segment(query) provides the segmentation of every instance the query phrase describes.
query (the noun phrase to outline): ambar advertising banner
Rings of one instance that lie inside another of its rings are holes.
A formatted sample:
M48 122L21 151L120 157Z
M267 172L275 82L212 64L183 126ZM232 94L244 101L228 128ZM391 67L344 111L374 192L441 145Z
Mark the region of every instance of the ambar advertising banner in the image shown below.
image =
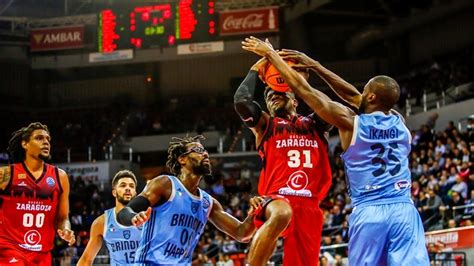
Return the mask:
M84 47L84 25L78 25L76 26L59 27L51 28L44 28L32 29L30 32L30 50L33 52L39 51L58 50L80 48Z

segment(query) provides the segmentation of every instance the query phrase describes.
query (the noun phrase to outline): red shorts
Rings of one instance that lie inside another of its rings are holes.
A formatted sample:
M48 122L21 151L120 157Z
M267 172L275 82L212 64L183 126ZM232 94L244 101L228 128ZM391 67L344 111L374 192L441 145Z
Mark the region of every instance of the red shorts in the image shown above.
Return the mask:
M319 200L311 198L296 197L292 196L269 195L264 197L265 199L260 208L256 210L256 215L254 219L254 223L258 229L262 226L265 221L264 213L265 208L272 200L284 200L290 203L293 213L291 221L287 228L279 235L284 238L284 245L283 266L317 266L319 262L319 256L323 222L323 214L319 207Z
M283 200L289 203L290 203L290 201L284 197L279 195L266 195L268 196L264 196L264 200L262 204L260 206L255 212L254 223L257 229L258 229L264 224L266 220L265 215L265 210L267 205L271 202L275 200ZM286 237L291 229L291 223L292 225L291 221L290 223L287 227L280 235L280 237Z
M284 240L283 266L317 266L319 263L319 257L321 240L323 223L323 214L319 206L319 200L312 198L305 198L301 197L287 196L293 211L293 215L290 225L293 229L288 234Z
M21 266L30 266L34 265L37 266L52 266L52 258L50 252L37 252L33 251L23 250L21 248L9 247L0 246L0 266L10 265Z

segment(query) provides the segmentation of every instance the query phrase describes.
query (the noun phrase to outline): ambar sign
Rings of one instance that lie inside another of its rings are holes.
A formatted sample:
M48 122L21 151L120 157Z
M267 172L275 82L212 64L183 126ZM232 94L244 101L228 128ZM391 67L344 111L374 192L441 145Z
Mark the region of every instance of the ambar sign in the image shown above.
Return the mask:
M47 28L35 29L31 30L30 35L30 45L31 51L59 50L65 49L82 48L84 45L84 25L78 26L73 26L53 28Z
M279 30L278 19L278 7L268 7L270 8L249 9L239 10L235 10L227 12L220 12L219 24L220 28L220 35L230 35L245 34L263 32L270 32Z

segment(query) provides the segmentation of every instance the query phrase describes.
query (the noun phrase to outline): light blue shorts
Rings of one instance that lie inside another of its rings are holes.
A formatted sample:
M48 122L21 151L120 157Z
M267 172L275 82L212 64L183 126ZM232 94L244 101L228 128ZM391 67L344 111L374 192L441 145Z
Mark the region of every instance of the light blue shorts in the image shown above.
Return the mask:
M361 206L355 207L349 219L349 266L360 266L368 265L372 266L397 265L416 266L420 265L425 266L430 264L426 246L423 225L418 212L412 203L394 203L388 204Z

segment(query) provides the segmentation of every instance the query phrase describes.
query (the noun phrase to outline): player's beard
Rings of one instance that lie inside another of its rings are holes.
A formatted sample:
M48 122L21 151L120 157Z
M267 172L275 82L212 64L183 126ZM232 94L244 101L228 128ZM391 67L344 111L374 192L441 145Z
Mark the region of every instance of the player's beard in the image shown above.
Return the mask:
M117 201L124 205L126 205L135 197L131 197L130 200L125 199L125 197L123 196L121 196L117 194Z
M197 175L202 175L200 176L208 175L212 174L212 171L210 163L208 164L204 164L202 160L199 164L194 166L193 168L193 172Z

